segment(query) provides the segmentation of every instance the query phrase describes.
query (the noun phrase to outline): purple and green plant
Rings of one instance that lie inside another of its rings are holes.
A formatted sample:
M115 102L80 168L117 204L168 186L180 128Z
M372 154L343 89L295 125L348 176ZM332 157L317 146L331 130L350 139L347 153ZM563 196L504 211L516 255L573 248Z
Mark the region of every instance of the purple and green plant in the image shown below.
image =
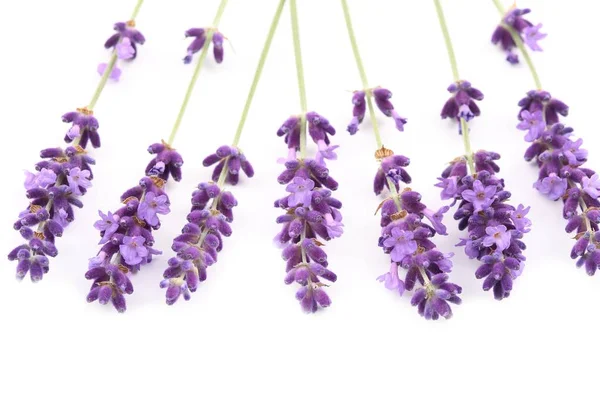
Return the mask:
M468 82L460 78L455 54L440 0L434 0L435 7L447 50L454 80L448 89L452 95L443 108L441 114L441 118L451 118L457 121L459 134L462 136L465 154L454 159L444 171L437 186L442 189L441 195L442 199L452 200L451 206L458 205L454 215L460 230L467 230L468 236L461 239L458 245L465 247L465 254L472 259L477 258L481 263L475 272L476 279L483 279L483 287L485 291L492 290L496 299L500 300L509 296L512 290L514 280L522 273L525 259L523 252L526 247L522 239L525 233L529 232L531 223L526 217L530 207L520 205L516 208L508 203L512 193L506 190L504 180L496 176L500 169L496 162L501 156L497 153L480 150L474 153L471 149L469 122L481 113L475 102L483 99L483 94Z
M587 274L593 277L600 265L600 209L600 176L593 170L585 167L588 157L588 151L582 147L584 141L573 136L574 129L565 125L561 119L568 116L569 108L565 103L552 96L548 91L543 90L540 78L527 47L534 51L541 51L537 41L547 36L538 32L541 24L535 25L521 17L531 10L511 8L507 13L499 0L492 0L502 16L502 20L496 31L503 29L505 37L510 36L524 58L533 78L535 88L527 92L526 96L519 101L518 129L525 132L525 140L529 145L525 152L524 158L528 162L532 162L539 167L538 177L533 187L546 197L553 201L563 201L563 218L567 221L565 229L567 233L574 233L576 241L571 251L571 258L576 260L576 267L584 267Z
M117 55L116 49L109 62L104 68L101 78L89 103L85 106L63 115L62 121L71 125L64 138L68 146L43 149L40 154L42 160L35 165L35 173L26 171L25 188L29 205L19 215L13 226L26 242L18 246L9 253L8 259L18 262L16 273L17 279L22 280L29 272L32 282L40 281L49 270L50 263L49 258L57 257L58 251L55 242L57 237L61 237L75 217L74 208L84 207L81 199L92 185L93 174L92 167L96 162L88 153L89 144L94 148L99 148L101 143L98 131L99 124L94 114L94 110L110 76L115 72ZM140 10L143 0L138 0L129 22L133 24ZM121 43L119 36L114 45Z

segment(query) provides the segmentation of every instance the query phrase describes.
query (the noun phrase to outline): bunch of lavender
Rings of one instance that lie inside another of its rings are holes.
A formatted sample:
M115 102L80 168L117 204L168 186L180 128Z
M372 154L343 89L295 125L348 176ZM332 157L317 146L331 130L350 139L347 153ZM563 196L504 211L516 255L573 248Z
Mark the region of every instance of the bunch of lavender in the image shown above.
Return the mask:
M443 171L440 181L436 186L442 188L441 199L453 199L452 206L459 204L453 217L459 222L458 226L460 230L467 230L469 236L461 240L457 245L465 247L465 253L470 259L477 258L482 263L474 275L479 279L484 279L482 288L486 291L493 289L494 297L499 300L509 296L513 286L513 281L521 274L523 267L525 245L522 240L524 234L530 231L531 222L525 217L530 208L520 205L516 208L507 203L512 194L505 189L504 181L495 175L500 169L496 162L500 158L500 154L481 150L474 153L471 149L469 121L480 112L473 112L474 100L483 100L483 94L466 81L460 80L455 56L442 8L439 0L434 0L438 17L447 48L455 82L450 86L453 95L445 104L441 113L442 117L455 117L459 122L466 154L457 158ZM449 109L455 110L451 115Z
M529 91L525 97L519 101L518 129L526 132L524 139L530 144L524 155L526 161L534 161L540 169L537 181L533 185L539 192L553 201L563 200L563 217L567 220L566 229L567 233L576 232L576 242L571 251L571 257L576 260L577 267L584 266L588 275L594 275L600 264L600 251L596 248L600 243L600 235L598 227L600 220L600 213L597 209L600 205L600 177L596 172L583 166L588 158L588 151L582 148L583 140L574 138L572 128L566 126L560 121L561 117L568 117L569 108L564 102L552 97L550 93L541 89L541 82L531 59L523 43L528 44L532 50L542 50L537 46L532 46L531 40L539 40L546 36L530 38L518 36L518 27L510 25L507 33L515 37L515 42L526 60L537 88ZM521 10L510 10L506 15L519 14ZM500 12L504 14L501 4L495 1ZM530 10L522 10L523 15Z
M98 132L99 124L93 114L93 110L106 84L108 77L114 72L116 55L108 65L104 68L103 75L88 106L63 114L62 121L71 125L64 138L68 146L44 149L40 154L42 160L35 165L36 173L26 172L25 188L27 198L31 201L26 209L20 213L18 219L13 226L19 231L26 243L18 246L7 255L10 261L18 260L17 279L23 279L29 272L32 281L37 282L49 271L49 257L55 257L58 253L55 243L56 237L61 237L65 228L75 219L73 207L81 208L83 204L80 197L84 195L91 186L92 175L91 166L96 163L87 153L88 144L97 149L101 144ZM139 0L131 18L132 22L137 15L143 0Z
M172 306L182 295L185 300L191 299L191 293L196 291L200 282L207 279L207 267L217 262L217 253L223 249L223 236L228 237L233 233L230 224L233 220L233 207L237 206L237 201L231 192L223 190L225 184L238 185L241 169L250 179L254 174L253 167L238 147L245 122L282 12L286 0L280 0L271 24L254 76L232 145L219 147L215 152L204 159L203 165L208 167L216 164L212 174L212 181L200 183L192 195L192 208L187 217L188 222L183 228L181 234L174 239L172 249L177 253L169 261L160 284L161 288L166 288L166 303Z
M451 318L452 312L449 303L460 304L461 287L448 282L448 274L453 266L449 258L453 255L440 252L431 239L437 234L446 235L446 228L442 222L443 215L450 207L444 207L436 212L426 207L421 201L421 194L406 187L400 192L402 183L409 184L412 179L405 169L409 164L409 159L401 155L396 155L390 150L383 147L372 99L387 116L386 110L391 110L397 128L402 131L407 119L399 117L389 99L391 95L388 89L378 89L356 91L353 97L354 117L349 126L348 130L351 134L355 133L357 124L362 121L368 106L378 149L375 154L375 158L380 164L374 179L374 193L379 196L387 186L390 195L380 204L382 232L378 243L385 253L391 255L390 270L377 278L388 289L403 295L406 290L411 291L415 289L411 302L426 319ZM352 24L349 8L346 0L341 0L349 37L363 86L368 87L366 74L359 51Z
M535 25L523 17L530 13L531 9L519 9L514 6L503 16L501 23L497 27L492 36L491 40L493 44L499 44L507 55L506 60L513 65L519 63L519 57L514 48L521 47L524 42L532 51L543 51L537 41L544 39L548 35L540 32L542 24ZM498 0L494 0L497 6L502 7Z
M101 239L99 243L102 247L96 256L90 259L89 268L85 275L86 279L94 281L87 296L88 303L98 300L100 304L106 304L110 301L119 312L126 311L126 301L124 295L133 293L133 286L127 274L138 272L142 266L151 262L153 255L162 254L153 248L154 242L152 231L160 228L159 215L167 215L170 211L170 201L163 188L170 176L175 180L180 180L180 175L174 175L172 171L179 170L183 162L180 154L163 142L154 144L149 147L149 152L155 155L145 177L140 180L139 184L125 191L121 197L122 207L113 213L104 214L101 210L99 214L101 219L93 225L100 233Z
M17 278L22 279L29 273L33 282L40 281L49 269L49 261L47 257L55 257L58 253L54 238L62 236L64 230L74 219L74 207L82 208L83 204L80 199L91 186L92 175L91 166L96 163L85 150L89 142L94 147L99 147L98 122L86 107L63 115L63 121L72 124L64 139L71 146L43 149L40 154L42 160L35 165L36 173L26 172L25 186L26 196L30 203L26 209L20 213L18 219L13 226L27 242L15 248L8 256L9 260L18 260Z
M218 163L213 172L213 181L200 183L197 189L192 194L192 207L190 212L187 216L188 223L182 228L182 233L173 240L172 249L177 255L168 260L168 267L163 274L164 279L160 284L161 288L166 288L166 301L168 305L174 304L182 294L187 301L191 298L190 292L195 292L199 284L207 278L207 268L217 262L217 253L223 249L223 236L228 237L233 233L230 224L233 220L233 207L237 206L237 201L231 192L222 190L225 182L235 185L239 182L240 169L249 177L253 176L254 172L251 164L237 148L232 146L220 146L215 153L208 156L203 162L204 166L210 166Z
M126 308L125 294L133 294L133 286L128 275L139 271L142 266L151 262L154 255L162 254L153 248L154 242L152 231L160 228L159 215L167 215L170 211L170 201L164 188L169 179L180 181L182 177L181 168L183 164L183 158L172 146L185 112L202 66L204 57L197 62L179 112L168 140L151 145L147 150L154 156L146 168L146 176L140 180L139 184L127 190L120 198L124 205L114 213L100 213L101 219L95 223L94 227L99 230L102 238L99 242L102 246L96 257L90 258L86 279L94 280L86 301L91 302L98 300L102 304L106 304L110 301L119 312L124 312ZM227 0L222 0L212 25L217 26L224 11Z
M100 63L97 68L99 74L103 76L110 64L110 72L109 77L117 82L122 74L122 70L116 66L118 60L129 61L133 61L137 56L137 45L143 45L146 39L141 32L135 28L135 22L133 18L125 22L117 22L114 26L115 33L108 38L104 45L105 49L112 49L113 53L108 63ZM140 0L137 5L140 6L143 0Z
M390 100L392 96L392 92L390 90L380 87L354 91L352 99L353 109L353 117L346 130L352 135L356 133L365 116L366 110L366 96L372 97L375 101L375 103L379 109L385 116L393 118L397 129L402 132L404 131L404 126L407 122L406 118L400 116L394 107Z

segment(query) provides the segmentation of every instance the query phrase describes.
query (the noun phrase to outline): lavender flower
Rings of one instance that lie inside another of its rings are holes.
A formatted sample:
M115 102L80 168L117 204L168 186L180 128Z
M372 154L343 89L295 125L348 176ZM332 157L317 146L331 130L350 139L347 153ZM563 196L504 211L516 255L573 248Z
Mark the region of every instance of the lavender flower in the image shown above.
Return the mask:
M173 167L172 160L176 160L180 167L183 162L180 155L164 142L150 146L150 153L156 155L151 163L152 167L137 185L127 190L121 197L123 206L113 213L99 213L101 219L93 225L100 233L102 246L97 255L89 260L89 268L85 275L86 279L94 281L87 297L88 302L97 301L102 304L106 304L110 301L119 312L124 312L126 308L125 296L133 293L134 288L128 275L136 272L152 261L153 256L162 253L153 248L154 242L152 231L160 228L159 215L164 215L170 212L168 196L163 188L171 174L175 178L175 172L170 174L165 172L169 167ZM165 160L165 152L170 156L169 160ZM177 176L181 178L180 170Z
M194 38L187 49L187 53L183 60L185 64L191 63L194 54L195 54L204 48L208 33L213 30L212 36L213 54L216 62L220 64L223 60L224 52L223 46L224 36L213 28L190 28L185 33L186 38L190 37Z
M29 272L32 281L38 282L49 269L49 257L55 257L58 253L54 238L62 236L64 230L74 219L74 207L80 208L84 205L79 198L84 195L91 185L93 177L90 167L96 163L87 153L85 149L89 141L95 147L101 146L97 130L98 124L91 111L84 108L63 116L63 122L73 123L70 131L77 131L77 135L65 136L65 141L73 144L63 149L59 147L41 150L40 156L43 160L35 165L36 173L26 172L25 186L26 195L30 202L26 209L20 213L18 219L13 226L21 235L26 242L9 253L8 258L12 261L18 261L17 278L22 280Z
M525 137L531 144L525 153L525 161L534 161L540 169L538 179L533 186L552 201L563 200L563 216L567 221L565 230L569 233L574 232L576 241L571 252L571 258L577 259L576 267L584 266L588 275L594 275L600 264L600 235L598 225L600 221L600 203L599 194L600 185L598 173L584 166L589 152L582 148L583 140L574 138L572 128L567 127L560 122L560 117L567 117L569 108L565 103L552 97L548 92L540 90L531 90L519 103L520 110L519 119L524 120L531 114L536 114L538 120L544 128L541 132L532 133L533 127L529 129ZM524 126L522 121L517 127Z
M525 233L529 232L531 223L525 216L530 209L519 205L516 209L507 202L512 195L505 188L504 181L495 175L499 168L496 162L500 157L498 153L479 151L474 154L475 174L467 175L467 161L464 157L454 160L442 174L442 183L451 180L457 183L457 190L453 197L458 206L453 218L459 221L459 230L468 230L468 237L461 240L458 246L464 246L466 255L471 258L476 258L483 263L475 272L477 279L484 279L483 290L493 289L494 297L499 300L509 296L513 286L513 281L521 274L525 258L522 253L525 248L522 238ZM448 193L442 192L442 198L449 198Z
M241 169L249 178L254 177L254 171L252 166L238 147L224 145L218 148L215 153L208 155L203 161L203 165L206 167L217 164L212 173L212 180L217 182L224 168L227 168L226 182L232 185L236 185L238 183Z
M378 171L375 180L375 194L381 194L385 181L389 190L388 180L392 180L394 185L389 196L380 204L382 233L379 239L379 245L386 254L390 254L391 262L389 271L376 279L384 284L387 289L397 291L401 296L406 291L414 291L410 304L418 307L419 314L428 319L449 318L453 315L449 303L460 304L461 300L458 295L463 291L460 286L447 282L452 266L450 259L453 254L444 254L438 250L432 239L437 234L446 235L446 228L442 222L443 215L450 207L444 207L435 213L423 204L419 193L405 187L401 192L400 182L408 183L411 179L403 168L409 165L409 159L400 155L394 155L391 150L383 148L376 151L376 158L380 160L382 165ZM391 164L405 172L395 174L405 178L393 180L389 173L383 173ZM406 271L403 280L399 277L402 270Z
M107 49L113 49L118 60L131 61L137 57L137 45L143 45L145 41L145 38L141 32L135 28L135 20L130 20L125 22L119 22L114 25L115 33L109 37L104 46ZM122 72L115 64L112 69L109 77L118 82ZM108 65L109 64L103 63L99 64L97 69L99 74L103 75Z
M400 116L394 107L390 100L392 96L392 92L386 88L377 87L366 91L355 91L352 98L353 108L353 118L347 128L348 132L353 135L357 132L360 124L364 118L366 110L366 96L372 96L379 110L386 116L394 119L396 127L400 132L404 131L404 126L407 122L406 118Z
M453 95L445 104L441 112L442 119L449 118L457 119L459 122L461 118L469 121L475 117L480 115L480 110L475 101L481 101L484 97L483 93L472 86L470 82L466 81L458 81L450 85L447 90Z
M537 42L548 35L538 32L543 24L534 25L523 17L531 11L530 9L520 9L514 8L505 14L501 23L494 32L491 39L493 44L499 44L506 53L508 62L512 64L517 64L519 60L517 53L513 51L517 46L511 33L511 30L521 37L521 40L534 51L543 51Z
M277 223L282 224L282 229L275 239L276 243L283 247L282 256L287 263L286 270L287 274L284 280L286 284L298 283L300 287L295 294L304 312L316 312L320 307L324 308L330 305L331 301L324 289L327 285L323 281L336 282L337 276L328 267L327 253L321 248L325 245L318 239L327 241L341 236L343 232L342 216L339 210L342 205L340 201L332 197L332 190L337 190L338 184L330 175L325 160L331 160L330 153L338 146L331 146L329 136L335 134L335 130L324 117L314 112L308 112L306 116L309 134L319 149L316 158L296 159L300 144L301 118L296 116L288 118L277 132L278 136L283 136L289 150L284 172L277 178L280 184L285 185L289 194L275 202L275 207L283 209L285 213L277 218Z

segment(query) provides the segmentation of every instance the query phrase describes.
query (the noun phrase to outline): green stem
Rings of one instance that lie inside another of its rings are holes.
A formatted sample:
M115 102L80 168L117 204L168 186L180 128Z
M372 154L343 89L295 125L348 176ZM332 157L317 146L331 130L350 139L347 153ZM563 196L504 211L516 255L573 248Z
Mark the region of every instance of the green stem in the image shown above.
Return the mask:
M452 42L447 25L442 6L441 5L440 0L434 0L438 18L444 39L451 67L454 81L459 82L460 78L457 62ZM460 122L465 153L465 155L469 169L472 174L475 173L475 168L473 158L473 153L471 149L470 134L467 121L463 118L460 118Z
M290 0L290 9L293 41L296 67L300 100L301 110L300 121L301 125L300 142L300 151L302 160L306 157L306 118L307 106L306 91L300 41L300 37L298 19L296 0Z
M541 90L542 88L541 81L530 54L526 48L524 43L519 33L512 27L502 22L503 27L508 30L522 55L526 62L533 78L537 90ZM504 16L506 12L500 0L492 0L501 15Z
M138 1L131 16L130 20L134 20L136 19L144 0L138 0Z
M259 60L251 86L242 114L240 118L235 136L233 142L233 146L236 147L239 143L242 131L244 127L250 107L260 79L270 48L277 27L285 4L285 0L280 0L274 16L263 48Z
M229 0L221 0L218 10L213 22L213 26L209 29L207 31L205 43L198 60L183 101L169 137L166 144L172 145L178 132L179 128L184 116L190 99L203 64L208 54L208 50L210 46L214 32L217 28L228 1Z
M438 18L440 26L441 27L445 42L452 70L453 77L455 81L460 81L456 58L451 39L448 29L442 6L441 5L440 0L434 0L435 5Z
M341 0L343 10L347 29L350 42L352 47L353 53L359 73L366 96L367 105L369 110L369 113L373 128L373 130L378 149L383 146L380 132L372 100L372 93L369 88L368 81L362 58L360 54L352 22L348 4L346 0Z

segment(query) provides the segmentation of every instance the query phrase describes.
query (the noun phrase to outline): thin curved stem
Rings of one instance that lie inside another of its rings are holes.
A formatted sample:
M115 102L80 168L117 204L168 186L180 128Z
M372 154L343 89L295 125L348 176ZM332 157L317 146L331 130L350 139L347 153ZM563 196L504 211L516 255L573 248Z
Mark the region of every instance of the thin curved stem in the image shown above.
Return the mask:
M144 0L138 0L133 12L132 13L130 20L134 20L136 19Z
M306 157L306 121L307 103L305 82L300 41L300 36L298 18L296 0L290 0L290 9L292 29L293 42L298 84L301 109L300 124L301 122L300 145L300 151L302 160Z
M456 58L451 39L447 25L442 6L441 5L440 0L434 0L435 5L438 18L440 26L441 27L445 42L452 71L453 77L455 81L460 81Z
M198 60L196 66L189 84L177 117L173 126L172 130L166 144L172 145L178 132L179 128L184 116L190 99L203 64L207 56L211 41L215 31L218 27L219 22L227 4L228 0L221 0L217 13L213 21L213 26L209 29L207 31L205 43Z
M261 53L248 96L241 116L238 125L233 142L233 146L238 146L240 139L249 111L254 96L263 71L264 67L271 45L275 33L285 4L285 0L280 0L274 16L273 17L267 37Z

